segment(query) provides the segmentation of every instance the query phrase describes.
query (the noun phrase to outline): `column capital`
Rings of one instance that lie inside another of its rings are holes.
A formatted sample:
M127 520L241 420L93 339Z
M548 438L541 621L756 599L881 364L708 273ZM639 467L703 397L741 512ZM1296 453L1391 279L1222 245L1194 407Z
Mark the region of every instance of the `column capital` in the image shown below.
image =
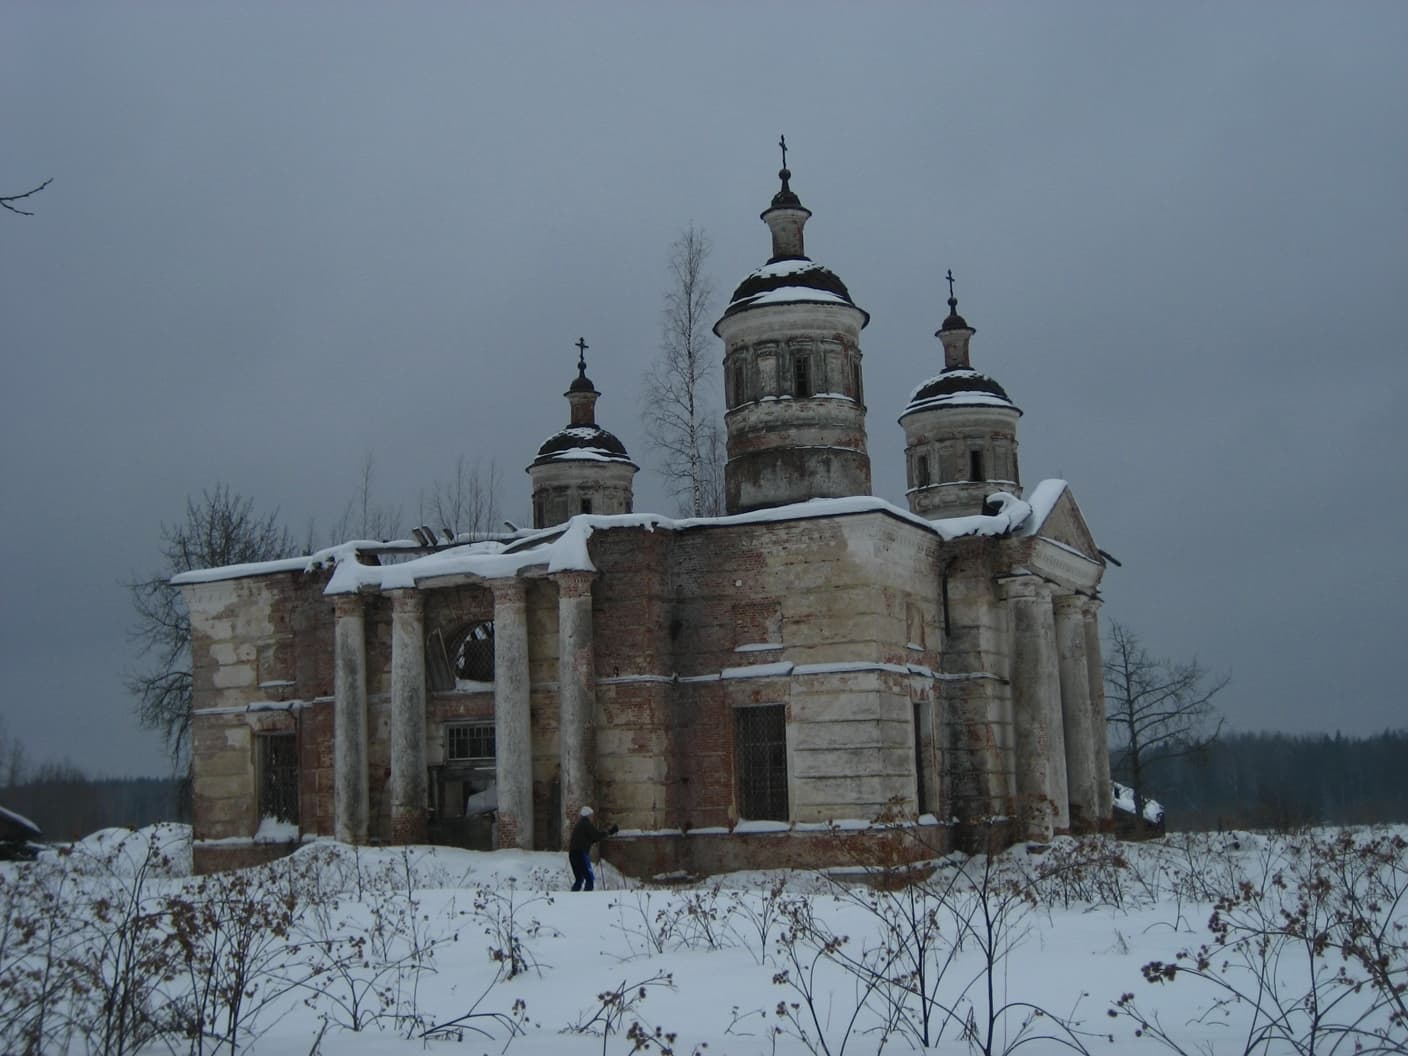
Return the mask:
M567 570L551 574L552 579L558 586L560 598L587 597L591 595L592 582L596 577L596 572L583 570Z
M1057 615L1066 617L1075 616L1083 617L1086 613L1087 597L1076 593L1063 593L1053 596L1053 606Z
M358 593L348 593L334 595L334 614L338 618L364 615L365 608L363 597Z
M414 587L394 588L387 592L392 599L393 613L419 614L423 612L424 602L423 592Z
M998 585L1003 599L1011 601L1028 600L1050 601L1054 590L1052 585L1037 575L1023 575L1000 580Z
M522 605L526 600L526 581L515 576L491 579L487 581L497 605L518 603Z

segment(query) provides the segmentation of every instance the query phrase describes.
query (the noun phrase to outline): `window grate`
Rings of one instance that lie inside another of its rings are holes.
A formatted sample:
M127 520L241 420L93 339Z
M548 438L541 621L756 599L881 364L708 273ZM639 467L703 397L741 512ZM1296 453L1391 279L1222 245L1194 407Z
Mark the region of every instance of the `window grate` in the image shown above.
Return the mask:
M446 730L446 761L462 761L494 759L496 755L495 728L492 723L478 723L448 726Z
M489 682L494 681L494 625L491 620L473 626L467 631L457 647L453 665L456 678L470 681Z
M750 820L788 820L787 769L784 707L780 704L740 708L735 711L736 752L740 817Z
M280 821L299 823L297 738L294 733L258 734L260 773L259 805L261 817L272 817Z

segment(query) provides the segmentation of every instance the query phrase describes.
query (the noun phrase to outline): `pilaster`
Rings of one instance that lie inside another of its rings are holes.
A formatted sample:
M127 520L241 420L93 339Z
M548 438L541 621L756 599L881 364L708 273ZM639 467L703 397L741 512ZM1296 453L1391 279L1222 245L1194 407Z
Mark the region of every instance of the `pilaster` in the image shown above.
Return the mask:
M1083 612L1087 676L1094 751L1093 767L1095 771L1098 819L1102 822L1110 821L1113 813L1113 795L1109 756L1107 717L1104 690L1104 675L1098 616L1101 603L1095 599L1086 599Z
M498 808L498 847L533 848L532 765L526 588L525 582L515 577L489 581L494 598L496 777Z
M1073 594L1058 595L1053 602L1059 663L1061 704L1071 824L1073 828L1088 831L1098 827L1098 798L1095 762L1095 737L1089 693L1089 671L1086 655L1085 619L1085 597Z
M1004 596L1012 611L1013 653L1011 677L1014 718L1018 808L1026 838L1048 840L1055 830L1070 827L1056 639L1051 586L1035 576L1023 576L1003 581Z
M350 843L363 843L367 840L369 811L365 617L363 599L357 594L335 596L334 679L334 831L338 840Z
M593 572L569 571L554 575L559 591L559 712L562 833L564 847L581 806L592 803L593 791L595 675L591 588Z
M426 840L427 765L426 754L426 696L423 597L417 589L392 590L392 700L390 738L390 775L391 841L397 843L420 843Z

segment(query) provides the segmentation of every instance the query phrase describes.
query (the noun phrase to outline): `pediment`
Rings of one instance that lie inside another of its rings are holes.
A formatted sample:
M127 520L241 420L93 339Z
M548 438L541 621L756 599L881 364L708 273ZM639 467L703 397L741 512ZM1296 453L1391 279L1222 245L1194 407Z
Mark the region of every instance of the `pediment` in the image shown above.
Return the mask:
M1027 533L1062 545L1101 565L1105 563L1086 521L1069 487L1065 487L1043 520Z

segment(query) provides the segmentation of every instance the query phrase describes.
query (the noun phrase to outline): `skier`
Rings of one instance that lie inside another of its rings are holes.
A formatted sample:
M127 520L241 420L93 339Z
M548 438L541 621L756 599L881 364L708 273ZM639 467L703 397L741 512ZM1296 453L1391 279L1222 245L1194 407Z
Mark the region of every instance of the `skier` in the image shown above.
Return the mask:
M570 836L568 856L574 879L571 890L575 892L581 890L594 891L594 875L590 859L591 845L619 832L619 826L615 824L605 831L596 828L592 821L593 809L589 806L582 806L580 816Z

